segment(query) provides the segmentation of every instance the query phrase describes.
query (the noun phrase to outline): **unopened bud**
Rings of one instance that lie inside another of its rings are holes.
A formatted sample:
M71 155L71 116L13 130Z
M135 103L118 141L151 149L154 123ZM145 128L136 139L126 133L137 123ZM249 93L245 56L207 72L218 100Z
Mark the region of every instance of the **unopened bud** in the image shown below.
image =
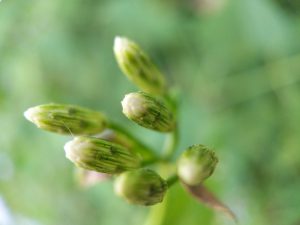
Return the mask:
M161 102L148 94L141 92L127 94L124 98L122 102L123 112L129 119L146 128L162 132L169 132L175 129L175 123L173 115L169 109Z
M103 114L99 112L90 110L85 108L73 105L55 104L46 104L30 108L24 112L24 116L38 127L45 130L62 134L73 134L77 135L82 134L95 134L100 132L104 130L107 123L105 118Z
M119 66L124 74L136 85L142 90L148 93L155 94L163 94L165 91L165 81L164 77L150 59L142 50L137 44L130 40L126 38L122 37L116 37L114 43L114 52Z
M202 145L193 145L184 152L179 159L178 164L178 175L183 182L189 185L197 185L202 182L212 174L217 164L218 160L214 152L206 147Z
M117 178L115 182L114 187L116 194L128 201L129 203L141 205L153 205L157 203L162 202L166 191L168 187L166 181L161 178L157 173L149 169L140 169L138 170L130 171L123 173Z
M136 169L140 167L140 158L127 150L127 149L117 144L112 143L104 140L92 137L87 137L79 136L81 137L76 137L72 140L66 143L64 147L67 158L72 161L76 165L84 169L91 170L103 173L112 174L117 174L129 170Z

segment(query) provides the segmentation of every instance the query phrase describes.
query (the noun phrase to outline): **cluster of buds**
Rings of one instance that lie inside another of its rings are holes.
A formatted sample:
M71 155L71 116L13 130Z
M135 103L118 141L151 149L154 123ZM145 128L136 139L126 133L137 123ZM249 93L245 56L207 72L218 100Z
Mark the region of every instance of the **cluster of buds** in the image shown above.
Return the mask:
M149 206L162 202L168 189L178 178L185 184L194 186L200 184L212 174L218 161L213 151L202 145L194 145L188 148L180 157L177 162L177 172L169 178L164 179L155 171L145 167L150 163L168 162L172 163L171 158L157 155L133 136L119 127L100 112L72 105L54 104L47 104L29 108L24 114L26 118L40 128L48 131L75 136L72 140L66 143L64 147L66 157L74 164L81 169L81 177L93 176L97 178L92 180L100 180L104 177L116 177L114 187L116 194L125 199L130 203ZM117 37L114 44L114 50L117 61L121 69L125 74L141 91L127 94L122 101L123 112L126 117L142 127L156 131L171 134L177 133L176 110L171 106L165 79L162 74L146 54L137 44L125 38ZM173 153L176 145L171 145Z

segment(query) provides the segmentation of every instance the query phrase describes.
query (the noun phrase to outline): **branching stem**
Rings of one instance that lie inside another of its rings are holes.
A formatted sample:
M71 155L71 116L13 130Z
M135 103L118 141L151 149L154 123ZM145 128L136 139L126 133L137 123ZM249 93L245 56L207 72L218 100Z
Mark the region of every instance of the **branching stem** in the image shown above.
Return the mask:
M141 155L145 158L145 162L155 162L159 160L159 156L155 153L155 151L143 143L133 135L127 130L118 124L111 121L110 122L108 126L113 130L123 135L129 139L134 143L134 145Z

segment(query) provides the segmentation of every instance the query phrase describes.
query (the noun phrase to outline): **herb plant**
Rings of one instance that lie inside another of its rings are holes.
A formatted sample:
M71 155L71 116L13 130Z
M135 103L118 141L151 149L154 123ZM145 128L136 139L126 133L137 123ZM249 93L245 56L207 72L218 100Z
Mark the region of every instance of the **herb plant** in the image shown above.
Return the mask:
M94 171L100 174L104 174L114 180L114 187L116 194L132 204L148 206L162 202L167 192L173 184L179 181L185 189L201 202L205 203L213 208L223 211L234 218L234 214L203 186L203 182L212 175L217 164L218 159L214 151L204 145L198 144L189 146L178 159L174 158L179 139L179 127L177 118L178 108L178 98L168 86L165 78L146 53L135 42L123 37L115 37L114 51L118 65L124 74L138 87L140 91L127 94L122 101L123 114L132 121L145 128L167 134L166 144L160 154L158 154L125 129L103 113L73 105L55 104L51 103L30 108L24 113L25 117L39 128L61 134L71 135L75 138L64 145L66 157L85 172ZM168 165L168 170L164 169L164 165Z

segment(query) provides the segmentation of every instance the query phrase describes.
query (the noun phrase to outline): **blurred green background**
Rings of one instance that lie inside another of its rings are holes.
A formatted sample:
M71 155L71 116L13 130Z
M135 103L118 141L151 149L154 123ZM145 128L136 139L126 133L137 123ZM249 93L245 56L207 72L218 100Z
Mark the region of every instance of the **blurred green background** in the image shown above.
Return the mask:
M165 73L170 83L181 89L180 127L182 132L179 151L196 142L214 147L221 160L214 175L206 183L237 215L242 225L300 225L300 219L300 59L300 1L250 0L87 0L15 1L3 0L0 4L0 122L2 129L0 137L0 225L48 225L52 224L75 225L115 225L119 224L142 225L150 208L129 205L114 195L111 181L86 189L80 188L74 179L73 165L64 157L63 144L71 138L42 131L24 119L23 113L28 107L53 102L77 104L103 111L124 125L159 152L164 136L137 126L130 122L122 115L120 102L124 94L137 90L118 69L112 50L113 40L116 35L127 36L141 45ZM163 225L234 224L226 216L216 213L193 200L178 186L173 187L166 201L167 209L158 209L160 219L149 219L147 225Z

